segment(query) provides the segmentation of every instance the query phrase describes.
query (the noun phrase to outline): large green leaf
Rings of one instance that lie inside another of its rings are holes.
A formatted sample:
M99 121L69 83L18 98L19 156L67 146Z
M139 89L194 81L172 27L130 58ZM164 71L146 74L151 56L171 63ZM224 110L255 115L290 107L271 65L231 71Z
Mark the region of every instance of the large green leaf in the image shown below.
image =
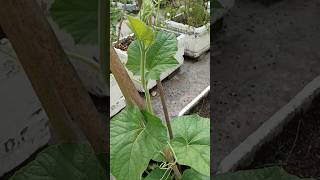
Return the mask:
M111 125L110 129L111 139L110 159L111 165L111 174L120 180L139 180L143 172L147 167L149 162L153 156L159 152L167 143L168 138L165 126L162 123L160 119L146 112L140 112L140 110L136 108L131 107L125 109L111 120Z
M299 180L301 179L297 177L289 174L279 167L272 167L268 168L258 169L250 170L240 171L228 173L220 175L218 175L213 179L217 180L250 180Z
M62 144L60 145L50 146L38 154L35 160L31 162L20 170L15 173L11 180L56 180L69 179L86 180L90 179L101 180L105 180L107 177L104 170L102 168L89 144Z
M50 12L53 19L59 26L60 28L64 29L71 34L73 38L76 43L91 43L98 44L98 0L89 0L91 1L83 0L55 0L50 9Z
M177 42L176 37L173 33L169 33L161 31L156 33L155 41L151 46L147 52L146 57L146 65L145 70L148 75L147 80L151 79L155 80L159 80L161 73L167 70L175 67L180 63L175 59L175 55L177 50ZM141 56L140 51L140 47L138 41L135 41L130 44L128 51L128 61L125 66L135 75L140 75L140 65L141 61L140 60Z
M182 176L182 180L210 180L210 177L208 176L203 175L199 173L193 169L188 169L184 171Z
M145 23L138 19L131 16L128 16L128 22L129 20L128 26L132 31L137 39L141 42L142 42L146 49L148 47L152 44L154 37L154 33L151 27L147 26Z
M209 119L201 117L197 115L187 115L189 116L184 116L173 119L172 124L173 133L174 137L171 142L171 144L176 156L176 161L180 164L186 165L191 167L198 172L207 176L210 176L210 123Z
M157 168L153 170L152 170L150 174L145 178L143 179L146 180L170 180L172 179L172 175L171 177L168 170L166 173L166 170Z

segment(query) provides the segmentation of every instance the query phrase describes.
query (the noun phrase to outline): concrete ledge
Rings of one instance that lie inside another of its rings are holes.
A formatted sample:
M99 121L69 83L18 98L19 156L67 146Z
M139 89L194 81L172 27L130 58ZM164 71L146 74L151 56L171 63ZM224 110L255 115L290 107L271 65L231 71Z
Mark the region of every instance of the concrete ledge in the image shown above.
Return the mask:
M244 141L237 147L227 156L222 160L218 168L217 174L235 170L241 165L247 164L251 162L253 158L255 153L260 147L282 131L283 128L297 113L302 112L309 108L314 98L320 94L320 75L308 84L287 104L283 107L277 112L269 119L263 124Z

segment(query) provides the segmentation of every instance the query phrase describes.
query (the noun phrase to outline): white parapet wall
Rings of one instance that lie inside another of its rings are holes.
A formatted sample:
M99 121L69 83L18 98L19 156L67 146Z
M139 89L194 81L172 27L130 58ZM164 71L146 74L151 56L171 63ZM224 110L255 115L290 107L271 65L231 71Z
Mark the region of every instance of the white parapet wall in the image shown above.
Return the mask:
M26 75L21 66L15 57L3 51L5 49L10 49L10 42L1 40L0 45L0 112L0 166L0 177L5 173L11 170L19 165L38 149L43 146L46 145L50 138L50 133L49 129L48 118L41 105Z

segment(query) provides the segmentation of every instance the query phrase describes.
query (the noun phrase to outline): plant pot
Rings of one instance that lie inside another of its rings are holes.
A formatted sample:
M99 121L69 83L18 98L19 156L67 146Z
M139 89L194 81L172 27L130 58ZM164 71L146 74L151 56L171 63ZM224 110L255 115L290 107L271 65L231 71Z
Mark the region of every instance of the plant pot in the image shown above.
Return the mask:
M20 165L24 161L30 157L37 150L47 144L50 138L50 134L48 118L39 101L26 74L17 59L9 42L1 40L0 43L0 67L0 112L1 116L0 131L0 177L5 173Z
M177 37L177 45L178 49L175 56L176 60L180 63L179 64L175 69L171 69L165 72L164 72L160 75L160 79L162 80L166 78L183 64L184 60L183 53L184 55L184 45L185 37L183 34L179 34ZM133 79L133 82L138 91L143 92L144 92L144 90L141 84L136 81L138 81L140 80L140 76L134 76L129 70L128 72L129 76ZM122 63L124 64L127 62L128 56L127 51L123 51L119 49L115 48L116 51ZM153 88L156 84L156 80L152 80L148 82L147 88L149 89ZM133 36L133 34L130 35Z
M136 3L129 4L125 4L118 2L112 2L111 5L116 6L117 6L117 8L125 10L129 12L134 13L139 11L139 9Z
M116 114L126 106L125 98L124 97L113 75L111 73L110 75L110 91L112 96L110 96L110 117L114 116Z
M175 32L180 33L185 35L185 45L184 43L185 48L185 52L184 54L190 57L195 58L199 57L199 56L205 52L210 49L210 36L209 23L198 28L194 27L184 24L176 22L171 20L166 20L165 23L166 28Z

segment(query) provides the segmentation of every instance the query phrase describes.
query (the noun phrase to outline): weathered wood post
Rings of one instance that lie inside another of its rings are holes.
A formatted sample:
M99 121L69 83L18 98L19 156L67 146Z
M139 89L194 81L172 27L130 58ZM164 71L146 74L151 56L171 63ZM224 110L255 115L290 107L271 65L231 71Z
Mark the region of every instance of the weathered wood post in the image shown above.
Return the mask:
M127 105L137 105L140 109L144 109L145 107L145 103L138 92L134 86L134 85L128 74L112 46L110 49L110 69L114 76L127 102Z
M31 82L33 87L49 118L51 124L63 140L68 141L76 141L77 137L74 124L81 129L83 133L89 141L97 154L106 153L108 148L108 142L106 121L102 120L88 94L82 85L76 72L67 57L45 17L42 13L40 8L35 0L0 0L0 25L3 31L10 41L27 75Z

